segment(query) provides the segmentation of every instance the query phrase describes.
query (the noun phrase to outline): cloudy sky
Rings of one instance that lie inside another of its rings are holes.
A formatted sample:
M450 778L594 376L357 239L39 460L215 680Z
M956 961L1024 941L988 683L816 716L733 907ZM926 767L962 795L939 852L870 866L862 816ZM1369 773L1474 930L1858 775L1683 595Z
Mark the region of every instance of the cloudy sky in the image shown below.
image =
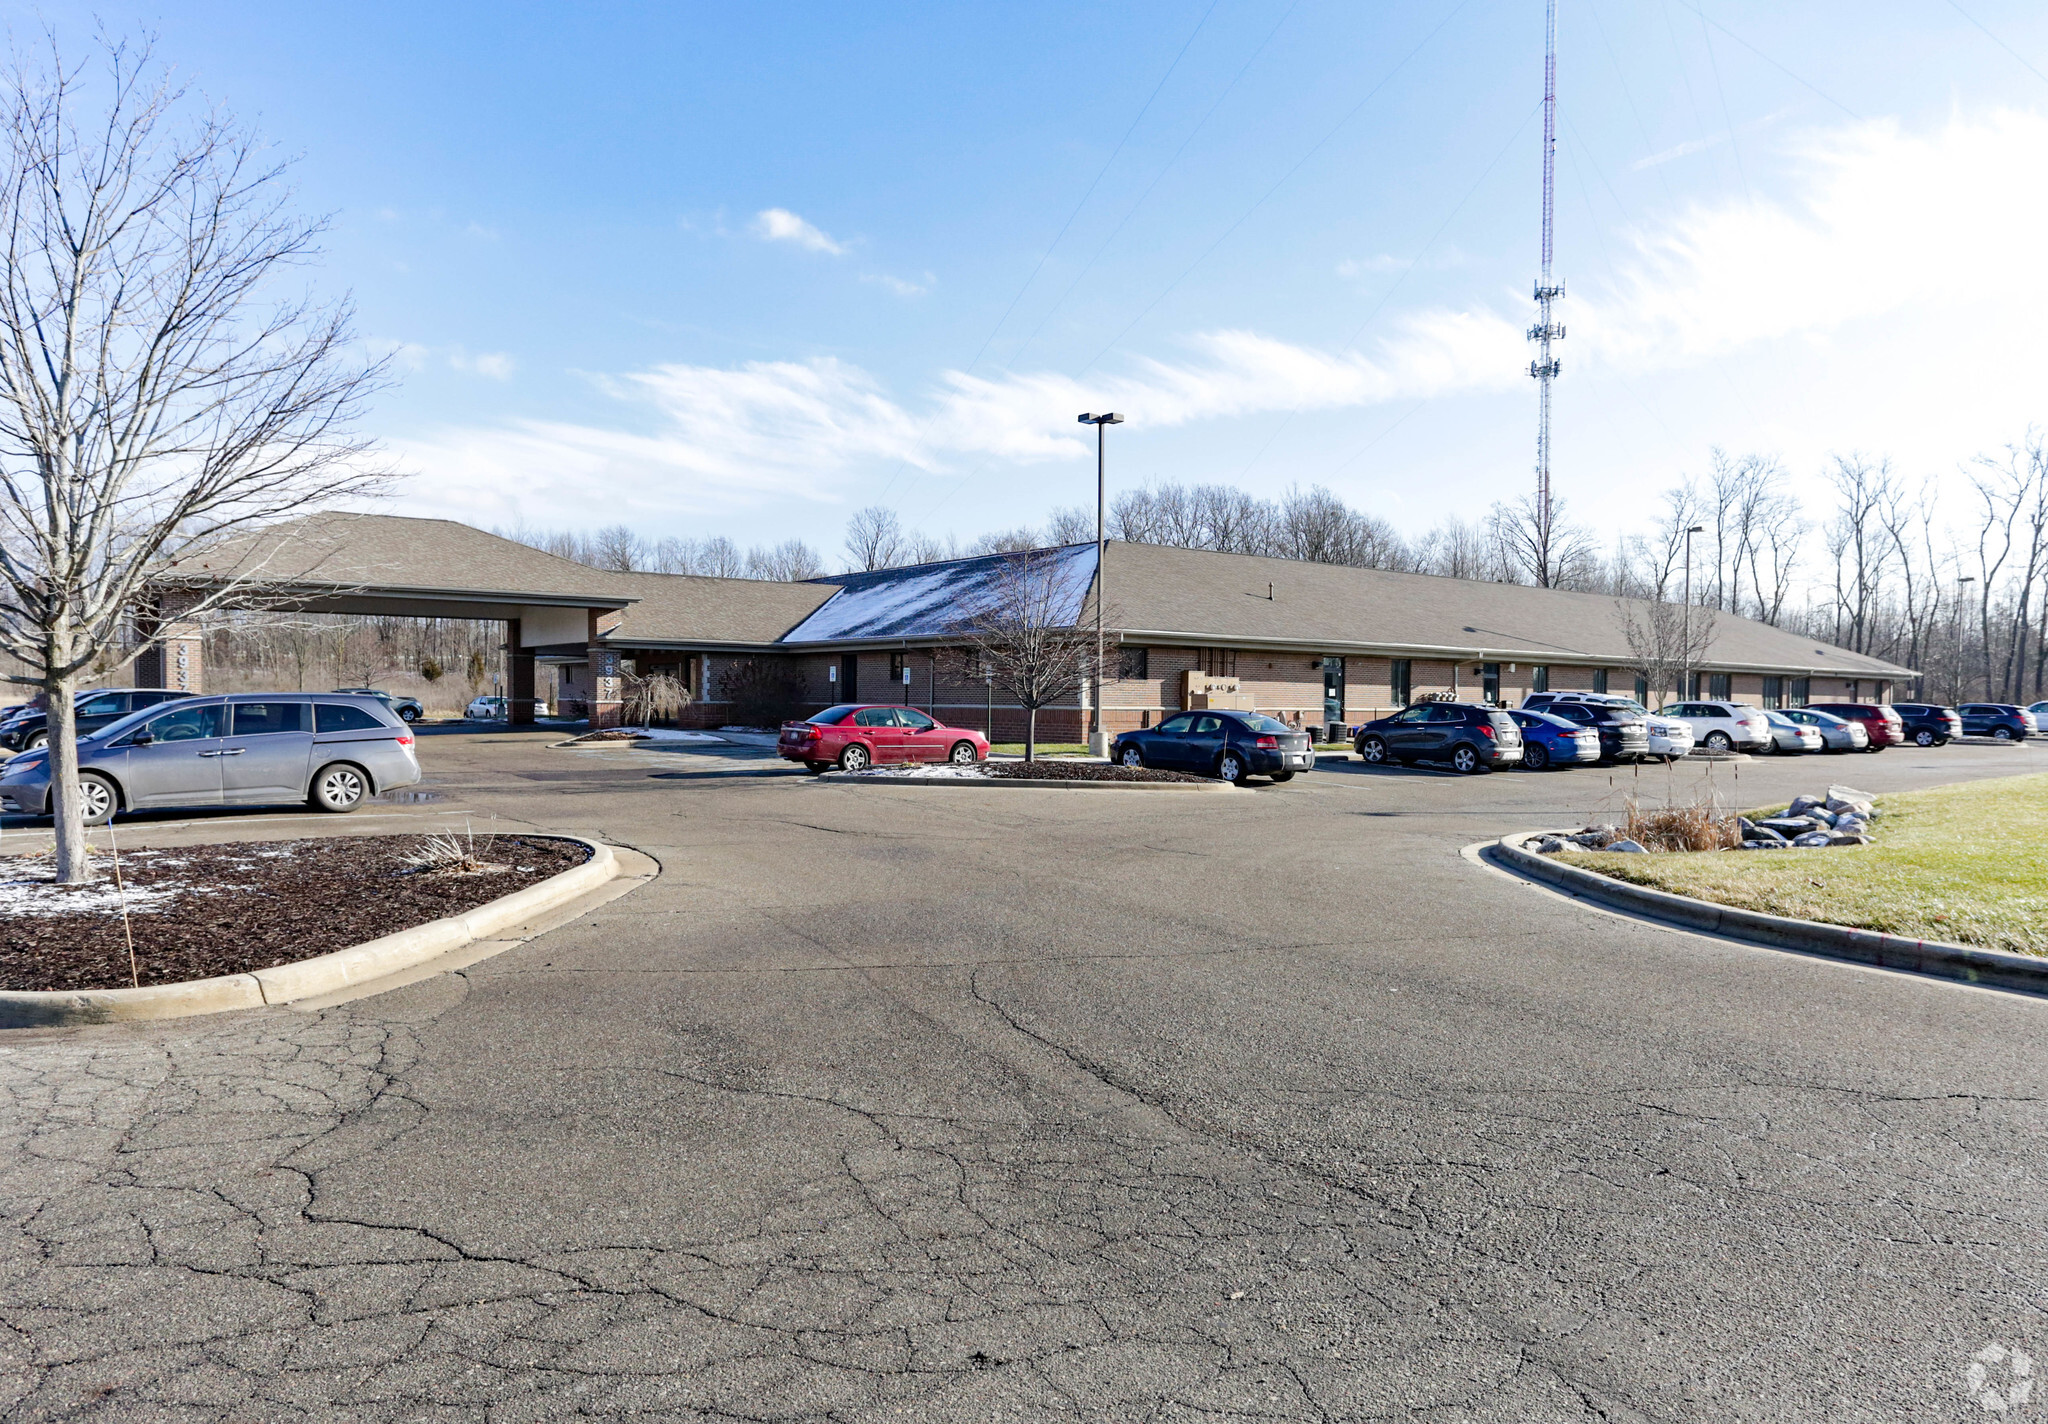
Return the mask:
M1238 0L1084 5L180 4L7 7L15 31L154 24L165 56L295 155L305 203L336 216L322 282L354 291L366 339L396 353L405 381L375 410L374 430L408 471L401 508L497 525L635 524L649 533L837 543L851 509L883 501L917 526L967 537L1093 497L1093 451L1074 415L1114 407L1111 486L1168 480L1328 486L1412 532L1530 485L1536 396L1526 370L1539 230L1541 0L1424 0L1406 5ZM2038 335L2048 291L2048 7L2012 0L1563 0L1557 270L1569 285L1556 422L1556 487L1583 515L1610 529L1638 521L1646 493L1705 462L1710 446L1773 453L1810 479L1834 450L1887 455L1907 471L1945 471L2048 420L2048 345Z

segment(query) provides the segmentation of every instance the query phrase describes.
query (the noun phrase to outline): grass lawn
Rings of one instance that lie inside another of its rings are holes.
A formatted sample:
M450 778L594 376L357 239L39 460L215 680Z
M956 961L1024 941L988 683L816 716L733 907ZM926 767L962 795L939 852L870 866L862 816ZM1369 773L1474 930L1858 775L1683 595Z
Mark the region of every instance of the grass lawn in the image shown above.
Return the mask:
M1751 910L2048 957L2048 773L1879 796L1874 845L1855 848L1655 854L1560 853L1557 859L1643 885Z
M1064 743L1040 741L1035 748L1036 756L1086 756L1091 754L1086 743ZM1011 743L991 743L992 755L1024 756L1025 744L1019 741Z

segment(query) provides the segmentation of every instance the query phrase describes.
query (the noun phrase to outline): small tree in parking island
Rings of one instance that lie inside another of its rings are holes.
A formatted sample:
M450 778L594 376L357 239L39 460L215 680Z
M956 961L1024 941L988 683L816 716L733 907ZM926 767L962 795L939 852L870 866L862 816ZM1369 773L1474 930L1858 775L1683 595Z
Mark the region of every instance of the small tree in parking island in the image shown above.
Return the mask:
M1092 616L1077 616L1070 610L1071 590L1061 576L1063 567L1056 551L1027 551L1005 557L992 575L987 596L965 629L968 645L961 655L964 676L988 679L1026 713L1025 760L1035 761L1037 716L1040 709L1074 696L1092 680L1099 684Z
M1694 606L1688 611L1684 605L1659 601L1619 600L1618 605L1633 669L1643 677L1650 693L1660 704L1688 670L1697 670L1714 638L1716 615L1715 609ZM1680 698L1690 697L1690 688L1680 688Z
M383 480L348 429L386 369L358 355L346 302L323 306L278 284L313 257L322 224L293 217L284 169L220 112L193 106L152 57L148 40L101 42L92 85L50 45L40 66L17 52L0 88L0 474L0 645L25 665L14 679L47 697L57 881L70 884L88 879L72 700L81 673L114 671L141 653L151 628L152 584L172 562L232 532L369 490ZM186 594L177 616L191 619L225 605L248 606L263 585L261 573Z

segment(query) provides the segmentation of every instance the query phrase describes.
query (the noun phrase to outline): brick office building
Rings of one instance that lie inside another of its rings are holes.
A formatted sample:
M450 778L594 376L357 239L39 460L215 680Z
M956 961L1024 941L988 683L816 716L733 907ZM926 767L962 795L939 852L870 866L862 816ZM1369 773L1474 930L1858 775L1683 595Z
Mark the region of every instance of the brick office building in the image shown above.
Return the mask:
M601 724L617 722L632 677L667 671L691 691L685 725L718 726L733 718L723 685L739 661L764 658L795 673L805 708L852 700L912 703L953 724L990 727L998 740L1019 739L1024 718L964 665L961 637L1009 556L994 555L795 583L596 571L456 522L377 515L318 514L246 537L178 570L179 582L257 576L268 602L323 611L504 619L509 692L531 700L536 668L553 668L561 702ZM1608 596L1136 544L1109 543L1101 571L1093 543L1047 551L1067 617L1090 624L1098 586L1104 593L1114 678L1102 689L1104 726L1111 732L1148 724L1184 705L1189 677L1235 680L1245 702L1291 721L1360 723L1434 692L1515 702L1534 689L1610 691L1661 701L1635 674L1624 602ZM1779 706L1815 701L1885 699L1912 670L1721 612L1699 667L1697 694ZM138 667L167 681L173 665L193 691L203 687L194 640L164 621L161 653ZM1040 713L1040 737L1078 740L1089 720L1091 691Z

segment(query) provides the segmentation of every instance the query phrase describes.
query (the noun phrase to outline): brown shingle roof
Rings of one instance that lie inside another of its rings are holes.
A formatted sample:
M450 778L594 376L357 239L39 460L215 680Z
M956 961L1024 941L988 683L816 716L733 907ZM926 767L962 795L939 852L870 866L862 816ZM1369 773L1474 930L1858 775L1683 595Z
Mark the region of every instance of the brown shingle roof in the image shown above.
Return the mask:
M763 580L663 574L615 575L640 598L606 634L608 642L631 644L773 644L839 591L838 584L773 582Z
M1107 601L1116 625L1141 637L1146 633L1219 641L1315 645L1336 652L1350 649L1552 663L1592 662L1626 666L1630 659L1620 601L1610 596L1138 544L1110 543L1107 561ZM1714 638L1702 665L1720 669L1758 669L1894 679L1911 676L1911 670L1725 612L1716 615Z

